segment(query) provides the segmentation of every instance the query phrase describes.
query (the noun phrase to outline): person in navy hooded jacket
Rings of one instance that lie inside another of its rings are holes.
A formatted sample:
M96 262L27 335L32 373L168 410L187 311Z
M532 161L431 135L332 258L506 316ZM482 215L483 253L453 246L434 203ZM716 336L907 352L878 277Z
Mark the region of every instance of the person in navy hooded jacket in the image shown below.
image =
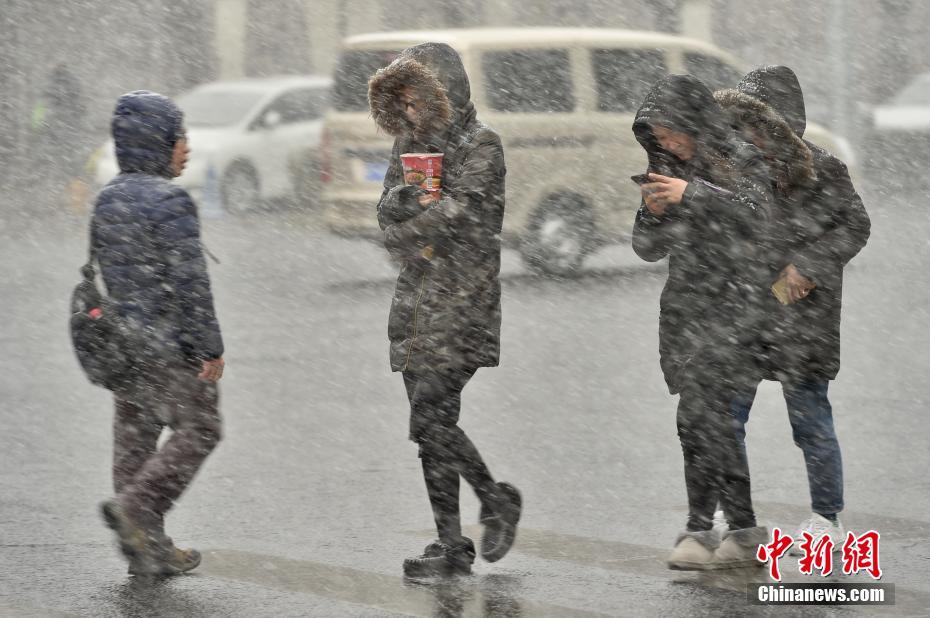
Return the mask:
M115 531L121 550L130 562L130 574L174 574L194 569L202 559L195 549L178 549L164 531L164 516L189 484L221 437L217 382L224 372L223 345L203 251L197 208L186 191L170 181L182 173L189 154L181 110L169 98L147 91L135 91L119 97L112 120L112 132L120 173L97 195L91 225L91 246L109 295L133 331L143 333L144 343L136 352L129 384L115 392L113 482L116 496L100 505L104 521ZM157 444L165 426L173 431L159 450Z

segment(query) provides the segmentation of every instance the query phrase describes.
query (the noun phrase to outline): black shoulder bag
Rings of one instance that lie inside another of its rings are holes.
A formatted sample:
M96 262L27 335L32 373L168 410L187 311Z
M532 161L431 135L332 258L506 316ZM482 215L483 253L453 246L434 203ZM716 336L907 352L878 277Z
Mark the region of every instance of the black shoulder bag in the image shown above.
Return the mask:
M100 292L95 281L96 273L94 267L96 255L92 233L88 261L80 270L83 279L73 290L70 306L70 333L73 347L80 365L91 383L113 391L127 387L136 377L139 371L136 361L146 347L144 335L119 314L113 301Z

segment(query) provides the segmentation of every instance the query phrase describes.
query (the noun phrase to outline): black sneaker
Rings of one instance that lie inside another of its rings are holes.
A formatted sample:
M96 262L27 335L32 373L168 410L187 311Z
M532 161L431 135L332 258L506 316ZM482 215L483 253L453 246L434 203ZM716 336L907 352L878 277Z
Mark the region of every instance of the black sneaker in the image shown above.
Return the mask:
M414 578L437 577L446 577L454 575L467 575L471 573L471 567L475 558L475 548L472 540L462 536L462 543L454 547L438 541L434 542L427 546L421 556L405 559L403 565L405 576Z
M507 500L504 504L493 510L482 504L479 516L479 522L485 527L481 543L481 555L487 562L496 562L506 555L514 543L516 536L516 528L522 512L522 499L518 490L511 484L504 482L497 483L501 496Z

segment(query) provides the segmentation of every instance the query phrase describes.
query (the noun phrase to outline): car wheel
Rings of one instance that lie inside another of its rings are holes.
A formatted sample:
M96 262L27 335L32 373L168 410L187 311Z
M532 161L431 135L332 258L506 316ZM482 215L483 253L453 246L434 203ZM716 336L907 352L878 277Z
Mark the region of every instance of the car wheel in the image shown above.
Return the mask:
M593 224L590 211L582 199L576 196L555 196L542 203L532 218L526 235L521 242L521 256L527 267L540 274L561 277L570 277L579 273L585 257L593 246Z
M226 211L235 214L240 214L254 209L259 206L260 202L259 186L257 176L253 168L246 164L237 163L232 166L224 173L221 185L221 191L223 206Z

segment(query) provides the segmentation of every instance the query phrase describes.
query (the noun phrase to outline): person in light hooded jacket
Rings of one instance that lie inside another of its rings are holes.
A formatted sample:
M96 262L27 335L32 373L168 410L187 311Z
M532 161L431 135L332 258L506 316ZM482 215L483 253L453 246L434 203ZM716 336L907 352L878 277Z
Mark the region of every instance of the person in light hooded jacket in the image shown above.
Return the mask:
M410 439L417 443L439 538L419 556L404 561L404 572L409 576L444 575L469 572L476 553L472 541L462 535L459 512L459 476L466 478L481 502L480 520L484 527L480 555L491 563L503 557L513 544L522 507L520 493L509 483L495 482L475 446L458 424L463 388L479 368L497 366L500 354L501 294L499 277L506 169L501 141L496 133L478 120L470 96L470 84L459 55L447 44L427 43L405 49L391 64L377 72L369 82L369 105L378 127L396 138L377 211L385 246L400 264L388 325L391 369L403 374L410 407ZM404 183L401 153L443 153L441 193L430 193Z

